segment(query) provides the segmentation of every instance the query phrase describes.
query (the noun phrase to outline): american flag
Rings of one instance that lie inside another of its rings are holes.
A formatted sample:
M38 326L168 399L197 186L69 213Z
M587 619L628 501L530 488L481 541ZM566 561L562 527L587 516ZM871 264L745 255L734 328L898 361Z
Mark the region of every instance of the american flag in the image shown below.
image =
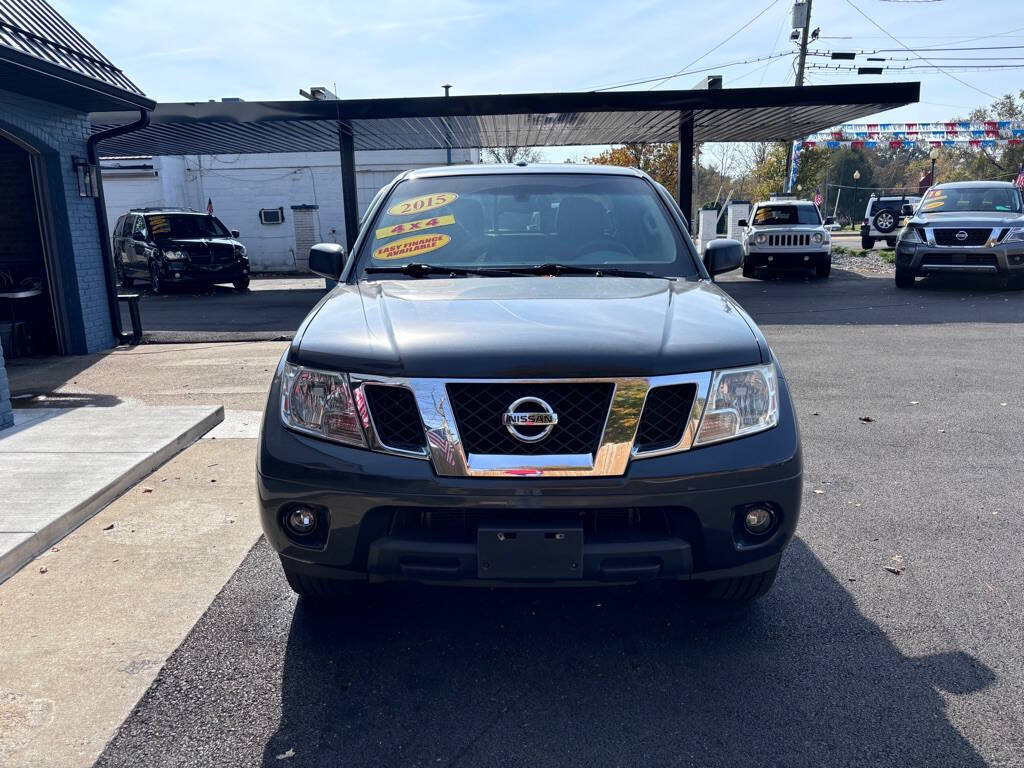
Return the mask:
M454 447L449 439L446 431L443 427L439 429L432 429L427 432L427 441L434 447L439 449L442 453L446 462L450 464L454 458Z
M814 200L814 204L820 208L822 204L823 200L820 190L815 192Z
M212 203L212 198L208 198L208 202L206 208L208 215L213 215L214 211Z
M1016 186L1024 191L1024 164L1019 165L1019 171L1015 181Z

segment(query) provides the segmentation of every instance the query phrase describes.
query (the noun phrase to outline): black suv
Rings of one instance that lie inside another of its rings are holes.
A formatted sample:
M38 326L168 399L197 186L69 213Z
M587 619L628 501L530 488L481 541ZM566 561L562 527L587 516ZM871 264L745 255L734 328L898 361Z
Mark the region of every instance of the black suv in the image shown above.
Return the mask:
M186 209L146 208L133 210L117 219L112 236L114 259L121 284L128 287L137 279L148 280L154 293L162 293L169 284L192 283L230 283L241 292L249 287L249 262L244 245L238 241L238 230L229 231L215 216Z
M942 184L929 188L915 211L908 205L902 213L910 217L900 233L896 248L895 283L899 288L912 288L917 276L952 273L988 275L1005 279L1017 288L1024 284L1024 210L1020 190L1010 182L980 181Z
M629 584L653 578L685 582L711 597L746 600L767 592L799 519L802 479L800 440L786 379L764 337L743 309L711 281L711 275L739 268L743 248L735 240L713 240L699 258L678 207L646 174L623 168L548 165L451 167L405 172L373 204L349 259L334 243L312 248L309 268L340 283L309 313L275 372L263 421L257 463L261 523L293 589L302 595L332 595L369 582L402 579L441 584L500 585Z

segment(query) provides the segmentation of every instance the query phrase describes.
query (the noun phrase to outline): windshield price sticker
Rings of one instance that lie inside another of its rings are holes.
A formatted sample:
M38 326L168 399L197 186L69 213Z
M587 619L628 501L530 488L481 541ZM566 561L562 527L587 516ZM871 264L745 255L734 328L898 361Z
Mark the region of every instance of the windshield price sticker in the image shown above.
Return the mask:
M455 193L448 193L440 192L421 196L402 201L390 207L387 212L391 215L411 215L431 210L445 206L456 200L459 196Z
M443 234L434 234L432 235L422 235L404 238L391 242L376 249L373 253L373 259L383 261L405 259L442 248L450 242L450 236Z
M451 225L455 223L454 215L443 215L445 216L436 217L414 221L406 223L401 223L388 227L375 230L375 238L379 240L396 235L437 227Z
M151 231L155 234L167 234L170 230L170 223L166 217L162 216L151 216L147 218Z

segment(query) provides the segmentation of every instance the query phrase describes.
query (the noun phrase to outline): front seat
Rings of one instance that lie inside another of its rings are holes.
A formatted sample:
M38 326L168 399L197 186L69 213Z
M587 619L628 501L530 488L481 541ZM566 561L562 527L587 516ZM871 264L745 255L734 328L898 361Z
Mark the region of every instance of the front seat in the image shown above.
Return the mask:
M556 229L563 253L576 255L583 244L602 238L608 218L604 206L589 198L580 196L563 197L559 204L556 223Z

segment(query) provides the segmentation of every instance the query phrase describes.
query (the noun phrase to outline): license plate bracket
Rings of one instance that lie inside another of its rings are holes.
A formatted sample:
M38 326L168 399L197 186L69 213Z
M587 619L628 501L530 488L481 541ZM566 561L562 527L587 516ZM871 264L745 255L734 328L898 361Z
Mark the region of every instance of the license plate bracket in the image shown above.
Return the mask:
M583 530L581 525L480 524L477 530L477 577L484 579L555 580L582 578Z

